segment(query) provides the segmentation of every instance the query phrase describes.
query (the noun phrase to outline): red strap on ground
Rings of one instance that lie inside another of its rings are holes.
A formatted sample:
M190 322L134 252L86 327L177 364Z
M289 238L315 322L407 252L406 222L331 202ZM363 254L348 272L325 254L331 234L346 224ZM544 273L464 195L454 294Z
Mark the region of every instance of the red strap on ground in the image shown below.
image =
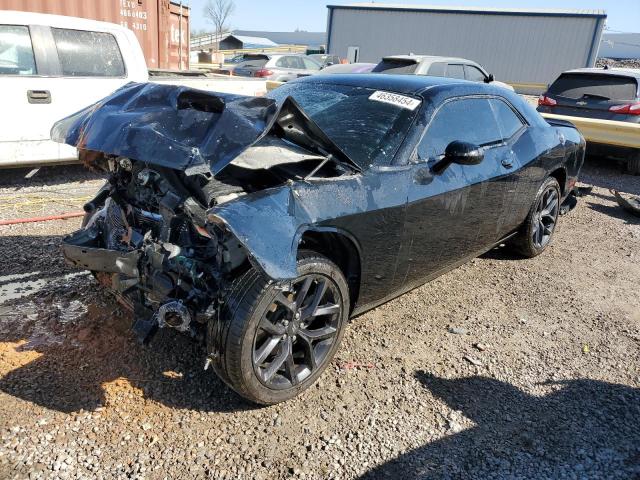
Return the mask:
M40 217L22 218L13 219L5 220L0 220L0 226L5 225L10 225L28 223L40 222L66 219L84 216L85 214L84 210L77 212L72 212L63 214L47 216Z

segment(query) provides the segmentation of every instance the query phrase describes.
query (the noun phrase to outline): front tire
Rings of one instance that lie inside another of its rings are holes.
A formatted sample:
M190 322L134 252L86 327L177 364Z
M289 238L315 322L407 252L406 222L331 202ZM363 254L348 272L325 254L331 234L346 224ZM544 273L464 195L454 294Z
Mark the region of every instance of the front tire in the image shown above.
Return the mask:
M219 342L222 353L214 364L215 370L224 381L241 396L253 402L266 405L278 403L292 398L314 383L331 361L341 341L348 318L349 308L349 296L347 283L342 272L333 262L315 252L303 251L297 261L298 277L289 284L277 283L269 279L255 269L251 269L234 282L222 313L223 328Z
M534 203L520 232L517 234L512 243L516 251L527 258L532 258L542 253L551 242L557 223L560 207L560 202L561 196L558 181L552 177L548 177L540 188L538 192Z

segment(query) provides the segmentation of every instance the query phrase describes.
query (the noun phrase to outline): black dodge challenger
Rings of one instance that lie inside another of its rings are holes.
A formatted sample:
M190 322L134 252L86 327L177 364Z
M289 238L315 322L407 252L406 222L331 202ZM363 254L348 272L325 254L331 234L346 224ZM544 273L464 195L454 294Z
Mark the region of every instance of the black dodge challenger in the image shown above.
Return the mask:
M571 193L583 161L585 142L571 123L548 123L518 95L496 86L435 77L371 75L314 76L289 83L261 98L207 93L182 87L131 83L98 103L55 124L52 134L56 140L77 146L86 165L109 172L108 182L87 205L83 228L65 239L62 252L70 263L89 270L134 312L134 330L144 341L159 327L170 327L206 340L205 368L211 365L227 384L252 402L271 404L291 398L312 384L329 364L343 336L348 319L424 283L505 241L527 258L540 254L551 242L561 206Z

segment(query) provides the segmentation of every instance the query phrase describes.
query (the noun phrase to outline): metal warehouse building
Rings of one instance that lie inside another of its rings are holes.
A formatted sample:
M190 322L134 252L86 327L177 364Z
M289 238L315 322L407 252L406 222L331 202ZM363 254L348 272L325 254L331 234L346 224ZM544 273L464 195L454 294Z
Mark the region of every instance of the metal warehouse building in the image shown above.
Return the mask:
M499 80L511 83L521 91L540 91L562 71L572 68L594 66L607 14L601 10L539 10L442 7L388 4L357 3L344 5L328 5L327 52L347 58L351 61L378 62L383 56L408 53L463 57L480 63Z

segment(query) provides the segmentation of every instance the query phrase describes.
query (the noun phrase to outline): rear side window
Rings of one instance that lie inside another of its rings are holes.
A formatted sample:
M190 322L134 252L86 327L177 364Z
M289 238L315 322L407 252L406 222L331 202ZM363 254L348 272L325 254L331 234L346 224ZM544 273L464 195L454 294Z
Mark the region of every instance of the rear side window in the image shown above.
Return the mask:
M465 74L465 78L470 81L480 82L484 82L486 77L485 77L484 73L474 66L468 65L464 65Z
M383 59L372 71L376 73L397 74L411 74L415 73L418 65L416 61L412 60L390 59Z
M308 58L303 57L302 60L304 64L304 68L308 70L318 70L320 69L320 65Z
M463 65L455 64L449 64L447 70L447 77L458 79L465 79L464 70L464 69Z
M520 130L525 125L522 121L509 105L503 101L498 99L489 100L501 132L501 139L506 140L510 138Z
M426 75L433 76L445 77L446 67L446 63L442 62L434 62L430 67Z
M560 96L575 99L579 99L586 95L591 95L605 99L618 100L632 100L636 98L638 86L635 79L628 77L605 74L579 74L562 74L550 87L548 93L552 95Z
M36 68L31 39L28 27L24 26L8 25L0 25L0 75L36 75Z
M236 65L240 68L249 67L261 68L265 66L268 62L270 60L263 58L257 58L253 59L245 60Z
M418 148L418 156L423 159L430 159L443 155L447 146L454 141L463 141L472 143L479 146L500 142L502 136L488 99L482 98L467 98L454 100L444 104L436 113L429 126Z
M109 33L53 28L51 29L60 61L63 76L96 77L125 77L125 69L123 60L115 37Z

